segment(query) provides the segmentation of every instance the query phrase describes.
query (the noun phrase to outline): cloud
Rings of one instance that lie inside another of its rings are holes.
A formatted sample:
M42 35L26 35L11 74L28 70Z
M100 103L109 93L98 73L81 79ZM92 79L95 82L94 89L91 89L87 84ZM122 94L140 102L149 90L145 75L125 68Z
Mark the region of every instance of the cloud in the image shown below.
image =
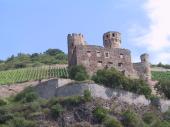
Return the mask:
M133 36L133 41L138 42L138 46L145 46L147 51L151 54L154 55L154 60L152 61L158 63L156 62L170 63L170 15L168 14L170 11L170 6L169 8L170 2L170 0L147 0L144 6L144 10L146 14L150 21L149 23L149 27L147 27L147 28L136 25L132 26L130 30L134 37Z

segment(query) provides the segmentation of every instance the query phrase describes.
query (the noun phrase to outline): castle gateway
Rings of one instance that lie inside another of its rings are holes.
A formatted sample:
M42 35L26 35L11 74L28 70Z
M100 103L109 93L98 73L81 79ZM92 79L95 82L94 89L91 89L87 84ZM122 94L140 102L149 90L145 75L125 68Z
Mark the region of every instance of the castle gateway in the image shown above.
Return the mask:
M149 57L146 53L141 55L141 62L137 63L132 63L131 56L131 51L127 49L121 48L121 34L118 32L109 31L111 32L104 33L103 38L103 43L104 47L100 46L92 45L88 45L85 41L84 37L82 34L78 34L72 33L74 34L68 34L67 41L68 39L68 61L69 67L71 67L77 65L83 65L86 69L90 76L91 75L92 75L100 69L109 68L113 67L124 74L126 76L132 78L140 78L146 80L150 80L151 78L151 72L150 68Z

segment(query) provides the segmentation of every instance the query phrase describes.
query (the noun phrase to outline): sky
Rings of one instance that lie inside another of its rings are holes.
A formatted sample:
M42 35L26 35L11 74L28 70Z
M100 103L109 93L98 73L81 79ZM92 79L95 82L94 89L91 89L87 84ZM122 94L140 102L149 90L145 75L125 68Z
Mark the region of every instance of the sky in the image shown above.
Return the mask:
M102 37L104 32L111 31L119 31L122 35L122 48L126 48L131 50L133 63L134 62L140 61L140 55L143 53L149 53L151 63L156 64L160 62L166 64L170 64L170 15L168 14L170 11L170 0L80 0L12 0L0 0L0 59L4 60L12 55L12 54L17 55L17 53L39 53L51 48L57 48L62 50L67 54L67 34L72 33L83 33L88 44L93 45L103 45Z

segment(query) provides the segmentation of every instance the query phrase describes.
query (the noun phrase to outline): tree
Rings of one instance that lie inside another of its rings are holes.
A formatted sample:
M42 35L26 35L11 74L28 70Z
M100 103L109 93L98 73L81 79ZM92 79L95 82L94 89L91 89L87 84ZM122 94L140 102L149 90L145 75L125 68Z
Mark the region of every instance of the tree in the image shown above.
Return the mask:
M64 53L60 50L58 49L49 49L43 53L46 54L53 56L57 54Z
M74 80L81 81L88 79L89 77L86 70L84 66L80 65L76 65L78 66L74 66L69 69L69 74L70 78Z

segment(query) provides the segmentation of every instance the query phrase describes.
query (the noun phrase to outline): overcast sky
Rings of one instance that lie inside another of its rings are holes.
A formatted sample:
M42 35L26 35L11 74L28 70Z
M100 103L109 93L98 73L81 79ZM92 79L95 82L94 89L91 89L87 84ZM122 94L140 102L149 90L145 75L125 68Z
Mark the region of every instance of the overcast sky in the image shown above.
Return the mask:
M134 62L138 61L141 54L146 52L150 54L150 59L152 63L156 63L161 62L170 64L170 14L169 16L170 8L170 0L0 0L0 59L5 59L13 54L15 55L20 52L29 53L42 52L49 48L58 48L67 53L67 42L66 38L68 33L83 33L89 45L103 45L102 36L104 32L111 31L118 31L122 33L122 47L130 49L132 53L133 60Z

